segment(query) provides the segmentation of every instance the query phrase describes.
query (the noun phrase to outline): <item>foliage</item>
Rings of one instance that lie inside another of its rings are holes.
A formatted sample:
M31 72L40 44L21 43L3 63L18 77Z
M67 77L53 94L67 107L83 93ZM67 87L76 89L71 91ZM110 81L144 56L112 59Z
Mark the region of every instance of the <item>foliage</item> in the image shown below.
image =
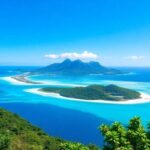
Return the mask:
M62 150L101 150L99 148L92 144L89 144L87 147L79 143L70 143L66 142L68 143L62 143L60 147L61 149Z
M89 144L88 146L89 150L100 150L98 147L93 144Z
M107 125L102 125L100 126L100 130L102 133L102 134L104 137L105 144L103 148L105 150L150 150L150 135L149 137L150 130L146 131L143 126L142 127L141 121L139 117L134 117L136 118L131 119L128 126L126 128L121 125L120 123L116 122L109 126ZM148 129L150 129L149 126Z
M9 148L10 144L10 140L9 136L4 134L0 134L0 150L10 149Z
M61 150L89 150L89 148L85 146L81 145L83 144L78 143L74 144L75 143L62 143L60 147Z

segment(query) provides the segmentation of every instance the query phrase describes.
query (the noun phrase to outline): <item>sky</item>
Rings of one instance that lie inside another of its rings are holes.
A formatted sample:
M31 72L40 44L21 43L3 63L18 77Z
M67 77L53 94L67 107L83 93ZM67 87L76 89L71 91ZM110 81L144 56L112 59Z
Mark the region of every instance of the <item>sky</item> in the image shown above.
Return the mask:
M150 66L150 8L150 0L4 0L0 2L0 65L35 66L41 66L56 62L59 62L67 58L76 59L81 59L84 61L88 61L92 60L97 61L106 66Z

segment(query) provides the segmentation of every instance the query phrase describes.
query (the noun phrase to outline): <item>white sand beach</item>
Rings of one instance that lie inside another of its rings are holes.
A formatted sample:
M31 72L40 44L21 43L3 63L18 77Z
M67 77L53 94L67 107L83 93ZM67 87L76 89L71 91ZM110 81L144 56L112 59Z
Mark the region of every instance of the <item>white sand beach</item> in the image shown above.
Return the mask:
M22 82L13 78L10 76L6 77L2 77L1 79L9 82L16 85L33 85L25 82Z
M93 103L101 103L116 104L136 104L145 103L149 103L150 101L150 95L146 94L147 93L140 92L141 94L141 98L137 99L129 100L120 101L116 101L100 100L85 100L73 98L64 97L59 94L55 93L48 93L40 91L38 90L41 88L33 88L31 89L26 89L25 92L27 92L40 95L43 96L53 97L61 99L76 101L86 102Z
M6 77L2 77L1 79L11 83L15 85L52 85L52 83L47 81L40 81L42 80L38 81L33 81L29 79L28 78L27 76L22 78L21 80L21 78L17 79L17 76L10 76Z
M11 83L11 84L18 85L54 85L65 86L74 87L79 86L83 86L83 87L87 85L72 84L66 83L62 83L54 81L49 81L43 80L43 81L41 80L33 81L27 78L29 77L26 76L22 78L17 79L17 76L9 76L5 77L2 77L1 79Z

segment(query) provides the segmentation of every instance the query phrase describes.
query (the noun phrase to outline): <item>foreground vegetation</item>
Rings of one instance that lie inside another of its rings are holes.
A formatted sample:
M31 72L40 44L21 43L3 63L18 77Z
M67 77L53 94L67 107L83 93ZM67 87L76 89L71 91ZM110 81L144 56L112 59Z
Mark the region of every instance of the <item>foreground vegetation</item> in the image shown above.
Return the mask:
M141 121L139 117L134 117L136 118L131 119L128 126L126 127L124 127L121 123L117 122L116 122L111 125L101 125L100 128L100 132L101 130L103 137L104 135L105 146L104 144L103 150L150 150L150 123L148 124L148 128L147 130L142 126Z
M100 150L99 148L94 145L90 144L91 145L86 146L80 143L75 143L63 140L59 138L50 137L40 129L32 125L28 122L17 115L9 112L3 109L0 109L0 150ZM100 149L103 150L150 150L150 124L148 124L148 128L147 130L142 126L141 121L139 117L134 117L136 118L131 119L128 126L123 126L120 122L116 122L111 125L100 125L99 129L104 137L104 146Z
M47 134L40 129L32 125L28 122L17 115L7 111L3 109L0 109L0 150L97 150L99 149L95 147L97 146L92 145L86 146L80 143L75 143L63 140L59 138L56 138L48 136Z
M101 85L92 85L85 87L61 88L48 87L40 89L41 91L46 92L51 92L58 93L62 96L67 97L80 99L91 100L99 100L97 99L110 100L117 101L129 99L135 99L140 98L140 93L133 90L121 87L114 85L103 86Z

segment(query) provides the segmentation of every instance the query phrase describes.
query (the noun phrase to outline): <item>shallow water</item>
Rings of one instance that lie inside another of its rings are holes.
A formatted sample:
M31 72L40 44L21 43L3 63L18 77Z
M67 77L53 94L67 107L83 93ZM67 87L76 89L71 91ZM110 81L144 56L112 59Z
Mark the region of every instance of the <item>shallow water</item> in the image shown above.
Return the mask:
M0 100L0 106L17 113L43 129L48 133L52 135L61 137L70 140L82 142L86 144L89 143L101 144L101 137L97 128L100 123L109 123L116 120L121 122L127 125L129 119L135 116L140 116L145 126L150 119L150 103L139 104L129 105L109 104L99 103L89 103L74 101L69 101L65 99L61 99L48 97L44 97L39 95L35 95L24 91L25 89L36 88L44 87L49 85L14 85L8 82L1 79L0 82L0 91L1 95ZM119 68L123 70L133 72L126 75L107 76L99 75L94 75L78 77L67 77L51 75L39 76L35 76L29 77L33 80L41 80L48 81L51 86L65 86L97 84L114 84L144 92L150 95L150 68ZM13 75L21 73L14 70L18 67L0 67L0 77L3 77ZM36 69L35 67L19 67L20 68L25 70L29 70Z

